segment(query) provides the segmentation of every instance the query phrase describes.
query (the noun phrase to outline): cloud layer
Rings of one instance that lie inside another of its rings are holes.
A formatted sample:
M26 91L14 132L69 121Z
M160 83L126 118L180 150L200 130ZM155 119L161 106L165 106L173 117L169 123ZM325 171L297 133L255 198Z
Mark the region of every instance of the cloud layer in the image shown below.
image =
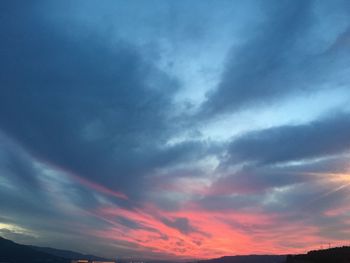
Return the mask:
M340 0L331 5L314 1L198 1L155 1L145 3L106 1L102 4L92 1L31 1L24 3L17 1L0 2L0 30L3 34L0 49L0 235L25 243L66 248L113 257L168 258L200 258L252 253L293 253L319 247L322 243L343 244L347 241L349 225L349 160L350 140L349 43L349 3Z

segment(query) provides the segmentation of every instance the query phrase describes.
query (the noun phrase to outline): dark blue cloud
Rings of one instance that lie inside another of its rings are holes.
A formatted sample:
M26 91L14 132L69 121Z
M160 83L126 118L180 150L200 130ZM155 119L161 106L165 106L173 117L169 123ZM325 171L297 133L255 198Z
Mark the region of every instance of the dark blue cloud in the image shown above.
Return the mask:
M176 111L173 106L172 97L178 86L177 81L157 69L151 61L146 61L142 56L141 52L131 45L121 41L112 45L101 35L90 35L88 31L78 31L73 39L60 32L51 24L44 24L39 8L27 12L20 6L12 4L4 15L1 29L4 35L1 45L1 71L0 126L2 130L14 137L25 147L38 158L66 169L112 188L132 193L128 188L134 187L138 177L146 175L156 168L171 164L182 159L195 158L195 153L200 143L186 142L173 146L163 146L176 129L170 119Z
M345 114L335 114L325 118L301 125L288 125L279 127L275 127L263 130L247 133L234 140L228 147L228 163L251 162L259 164L273 164L293 161L297 161L322 157L328 157L334 155L342 154L350 150L350 142L349 138L350 130L350 115Z
M188 219L187 218L179 217L177 218L170 219L164 218L163 217L162 222L166 225L170 227L174 228L183 233L186 234L197 231L190 223Z
M298 171L295 167L285 167L281 168L275 167L265 167L245 166L237 172L221 177L212 184L210 188L209 193L216 195L222 195L241 194L245 195L252 194L261 194L275 188L295 185L295 184L307 182L314 179L305 172L305 167L302 165L302 171Z
M261 22L256 29L246 33L247 40L237 48L237 44L233 47L227 58L226 64L218 86L207 94L207 100L202 104L199 112L199 116L211 117L218 114L234 112L248 108L267 105L272 102L280 101L290 95L295 95L301 92L311 91L320 90L321 85L328 81L333 82L333 87L338 85L344 80L338 78L337 74L344 69L344 63L339 62L349 55L348 45L338 45L336 49L332 48L339 42L347 28L338 33L332 44L327 44L326 38L332 39L328 34L333 35L331 31L318 41L318 35L322 27L318 21L326 20L322 23L328 26L334 25L334 30L340 30L336 27L343 24L339 16L349 17L348 8L348 3L338 0L335 5L329 6L312 1L301 1L280 1L264 2L262 9ZM348 60L345 65L349 64Z

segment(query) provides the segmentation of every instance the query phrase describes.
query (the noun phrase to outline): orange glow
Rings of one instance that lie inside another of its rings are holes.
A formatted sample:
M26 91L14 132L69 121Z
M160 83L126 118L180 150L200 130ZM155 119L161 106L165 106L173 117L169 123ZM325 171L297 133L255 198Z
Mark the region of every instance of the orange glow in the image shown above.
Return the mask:
M194 200L190 199L182 202L179 208L175 210L168 210L162 209L151 203L144 203L138 204L137 208L121 207L111 203L102 205L91 211L87 212L88 216L92 216L106 223L104 228L87 230L93 236L106 240L111 244L119 244L145 255L158 255L162 257L186 259L219 257L227 255L248 254L276 254L303 253L309 250L316 249L327 242L342 245L339 240L325 240L320 233L320 227L301 217L288 217L288 212L279 213L257 208L252 209L242 208L238 210L231 209L216 209L212 210L204 208ZM302 214L305 205L310 206L324 198L344 190L350 185L349 175L345 174L330 175L326 174L309 174L318 177L321 188L313 200L306 200L304 206L300 207L300 211L291 211L291 215ZM115 192L77 176L70 174L71 179L100 193L124 199L128 199L123 193ZM186 193L187 189L183 189L175 182L162 189L162 185L158 186L159 190L156 194L171 193ZM334 217L349 210L349 206L343 204L338 207L323 212L325 217ZM208 191L208 186L204 185L198 185L195 192L201 196L214 196L220 194Z
M115 241L122 241L136 245L140 251L150 251L154 253L165 254L170 257L187 258L207 258L238 254L263 253L272 253L277 254L281 253L302 252L308 249L315 249L309 244L318 244L322 242L317 236L315 227L302 225L302 222L291 224L282 224L278 215L265 215L257 213L227 212L212 212L201 210L191 205L190 209L185 209L179 212L162 211L149 204L140 209L128 210L113 206L101 208L94 212L95 216L111 225L103 230L91 230L93 235ZM177 218L186 218L193 228L185 232L165 224L162 219L170 220ZM128 227L119 222L115 218L122 218L134 222L138 226L133 228ZM290 243L297 244L304 249L290 249ZM302 229L302 241L300 238Z

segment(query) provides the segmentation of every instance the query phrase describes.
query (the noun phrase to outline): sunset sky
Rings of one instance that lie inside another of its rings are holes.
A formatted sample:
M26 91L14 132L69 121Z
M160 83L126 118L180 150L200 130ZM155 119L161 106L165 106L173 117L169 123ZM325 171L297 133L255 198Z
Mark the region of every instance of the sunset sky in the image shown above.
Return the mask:
M258 253L299 253L325 245L344 245L350 242L350 0L321 1L295 0L144 0L94 0L25 1L3 0L0 6L0 236L22 243L68 249L110 257L173 259L211 258L226 255Z

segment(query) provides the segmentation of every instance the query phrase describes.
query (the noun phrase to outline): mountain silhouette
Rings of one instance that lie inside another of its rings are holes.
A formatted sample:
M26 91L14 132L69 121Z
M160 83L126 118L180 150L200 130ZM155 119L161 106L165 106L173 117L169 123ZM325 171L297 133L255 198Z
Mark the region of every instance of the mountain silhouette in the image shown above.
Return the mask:
M1 237L0 238L0 262L17 263L70 263L70 260L43 252L34 249L29 246L18 244L14 242Z
M289 263L350 263L350 247L346 246L342 247L337 247L328 249L311 251L306 254L294 255L289 255L286 262Z
M286 259L286 255L243 255L239 256L226 256L219 258L198 261L198 263L285 263Z
M42 252L56 256L67 259L73 260L82 259L86 259L90 261L110 261L110 259L108 259L101 257L93 255L84 254L73 251L67 250L63 250L49 247L29 246L32 248L38 251Z
M71 260L76 259L87 259L91 261L108 261L108 259L92 255L87 255L68 250L63 250L47 247L41 247L18 244L10 240L0 237L0 263L70 263ZM350 263L350 247L338 247L329 249L309 251L308 253L296 255L253 255L231 256L224 256L224 257L198 261L189 263Z

